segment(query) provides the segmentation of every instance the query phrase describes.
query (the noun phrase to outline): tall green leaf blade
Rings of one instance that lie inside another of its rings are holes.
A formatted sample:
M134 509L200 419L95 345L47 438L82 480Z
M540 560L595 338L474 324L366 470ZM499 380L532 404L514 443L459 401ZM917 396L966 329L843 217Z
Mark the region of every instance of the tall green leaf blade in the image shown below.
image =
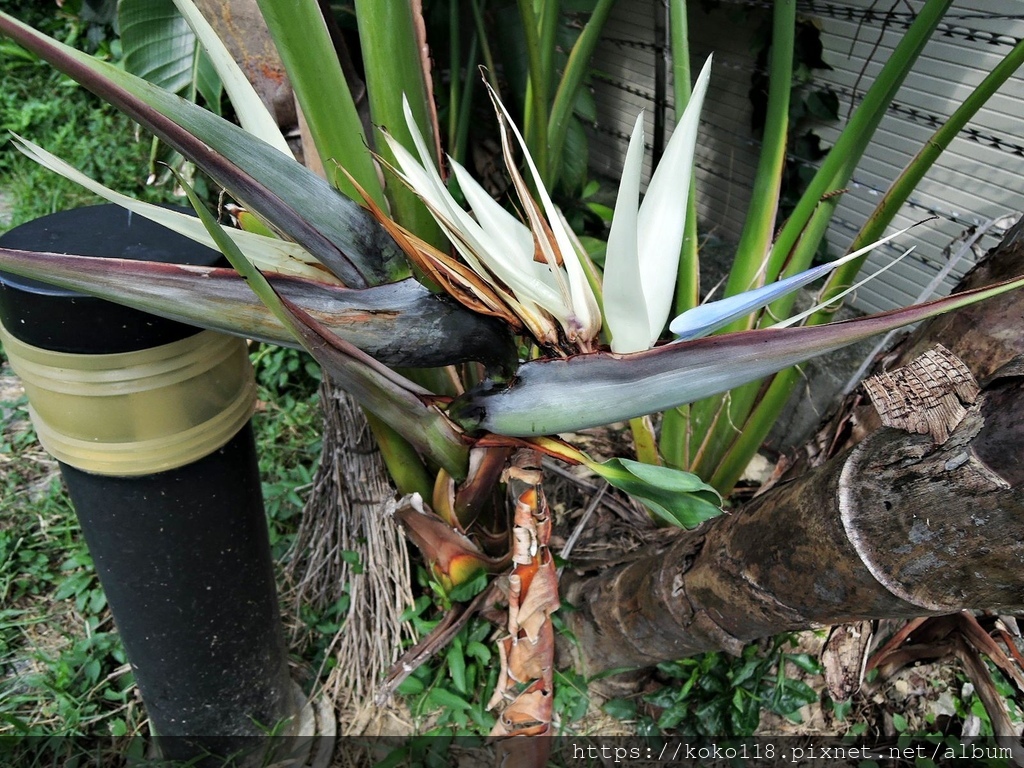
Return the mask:
M354 201L362 198L345 175L336 173L336 165L343 167L379 206L385 206L382 188L357 109L318 0L258 0L259 6L288 74L317 151L328 176L334 179L334 184Z
M429 65L420 32L423 27L420 4L411 0L356 0L355 5L371 116L374 124L386 127L390 135L408 149L413 146L403 107L403 94L407 100L416 125L420 126L431 148L435 168L439 162L437 117L432 94ZM387 195L391 201L393 217L406 228L438 247L447 247L440 229L427 209L411 189L400 183L388 184ZM386 161L394 167L396 159L385 142L376 147Z
M561 167L561 157L571 127L573 123L572 116L580 92L586 77L590 70L592 57L608 17L615 4L615 0L597 0L592 13L572 48L566 66L553 97L548 122L548 144L551 157L556 159L553 170L556 177Z
M659 412L748 383L821 354L825 354L874 335L902 327L1023 286L1024 278L1013 280L902 309L828 325L752 330L666 345L652 350L626 355L603 353L531 362L521 366L509 387L486 386L465 395L453 402L449 413L467 429L480 429L511 436L535 436L567 432Z
M900 87L951 4L953 0L926 0L922 7L873 82L777 236L763 272L767 281L795 274L807 268L828 228L839 198L830 194L846 186ZM746 422L758 396L759 387L750 386L730 392L728 398L716 398L695 405L691 411L691 427L699 434L712 431L702 448L699 463L690 467L704 476L719 474L716 469L737 436L737 426ZM760 324L763 328L790 314L795 296L778 299L761 317ZM750 286L745 283L732 286L734 290L743 290Z
M0 32L37 54L139 122L190 159L247 206L302 245L349 286L357 288L388 280L394 272L404 268L405 258L394 242L359 205L339 194L315 174L242 129L205 110L124 71L57 42L0 11Z

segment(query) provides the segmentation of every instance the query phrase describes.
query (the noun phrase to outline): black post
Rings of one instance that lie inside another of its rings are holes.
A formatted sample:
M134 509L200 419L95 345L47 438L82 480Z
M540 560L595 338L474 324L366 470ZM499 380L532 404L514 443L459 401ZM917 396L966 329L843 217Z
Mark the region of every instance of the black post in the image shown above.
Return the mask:
M244 342L26 279L0 274L0 332L15 371L23 378L40 441L57 457L164 757L220 766L224 755L253 752L258 759L267 733L295 735L301 703L289 675L251 425L254 385ZM213 266L221 255L112 205L56 213L17 228L0 237L3 247Z

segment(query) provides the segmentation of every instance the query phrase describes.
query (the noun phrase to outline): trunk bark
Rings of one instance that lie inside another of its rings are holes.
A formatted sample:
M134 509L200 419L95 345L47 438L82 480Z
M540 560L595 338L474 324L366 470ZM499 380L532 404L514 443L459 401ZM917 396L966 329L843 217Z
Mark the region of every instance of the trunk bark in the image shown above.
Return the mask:
M698 531L681 534L671 544L626 565L595 575L563 579L565 599L579 609L568 617L577 639L581 665L587 675L616 668L646 666L712 649L739 650L747 641L784 631L870 618L895 618L945 614L968 608L1017 612L1024 609L1020 567L1024 557L1024 465L1020 448L1024 435L1024 364L1013 363L993 379L946 443L935 447L929 437L882 428L851 450Z
M904 347L919 352L940 341L960 355L979 376L989 376L981 395L944 445L934 445L932 438L887 428L859 429L839 455L694 532L684 532L630 562L599 573L575 573L563 578L563 596L578 609L568 616L578 666L588 675L614 669L646 666L709 650L738 651L745 642L780 632L870 618L905 618L954 612L964 608L1021 611L1024 605L1020 566L1024 558L1024 415L1024 364L1020 356L1024 299L1016 292L923 326ZM1020 272L1024 249L1014 233L964 281Z

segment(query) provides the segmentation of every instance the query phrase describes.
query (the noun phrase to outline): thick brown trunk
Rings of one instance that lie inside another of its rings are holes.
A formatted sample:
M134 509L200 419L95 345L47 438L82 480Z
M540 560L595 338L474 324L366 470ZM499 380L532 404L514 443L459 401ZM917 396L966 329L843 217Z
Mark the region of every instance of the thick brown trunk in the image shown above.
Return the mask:
M640 667L712 649L738 650L746 641L784 631L865 618L895 618L947 613L965 608L1017 611L1024 609L1024 493L1024 385L1024 366L1013 362L986 382L982 395L944 445L934 445L931 438L886 428L860 429L840 455L695 532L684 533L631 562L600 573L571 574L563 578L563 594L578 610L568 616L580 665L589 674L622 667ZM959 354L981 378L1021 350L1024 299L1016 292L931 323L916 333L908 345L918 353L941 340ZM991 259L964 281L990 274L1020 274L1024 246L1009 237Z
M964 608L988 608L1011 612L1024 610L1021 567L1024 558L1024 466L1020 447L1024 438L1024 379L1011 370L992 382L944 446L935 446L929 437L881 428L853 449L699 531L679 536L673 543L634 562L594 576L563 579L565 599L579 609L569 615L586 672L648 665L712 649L737 649L744 642L783 631L867 618L895 618L947 613Z

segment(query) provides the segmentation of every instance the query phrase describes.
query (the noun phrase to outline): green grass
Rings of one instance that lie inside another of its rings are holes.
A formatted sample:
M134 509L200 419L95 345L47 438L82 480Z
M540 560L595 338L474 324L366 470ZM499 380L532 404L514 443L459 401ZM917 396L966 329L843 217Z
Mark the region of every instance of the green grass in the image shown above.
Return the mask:
M2 230L57 211L102 202L94 195L38 166L15 149L8 132L14 132L37 143L109 187L157 203L175 199L169 186L146 186L152 141L128 118L46 64L9 41L0 41L0 190L10 211L0 225ZM13 10L20 18L39 24L44 31L66 42L84 42L94 27L62 14L43 14L29 5ZM99 51L110 59L113 55L109 45Z

